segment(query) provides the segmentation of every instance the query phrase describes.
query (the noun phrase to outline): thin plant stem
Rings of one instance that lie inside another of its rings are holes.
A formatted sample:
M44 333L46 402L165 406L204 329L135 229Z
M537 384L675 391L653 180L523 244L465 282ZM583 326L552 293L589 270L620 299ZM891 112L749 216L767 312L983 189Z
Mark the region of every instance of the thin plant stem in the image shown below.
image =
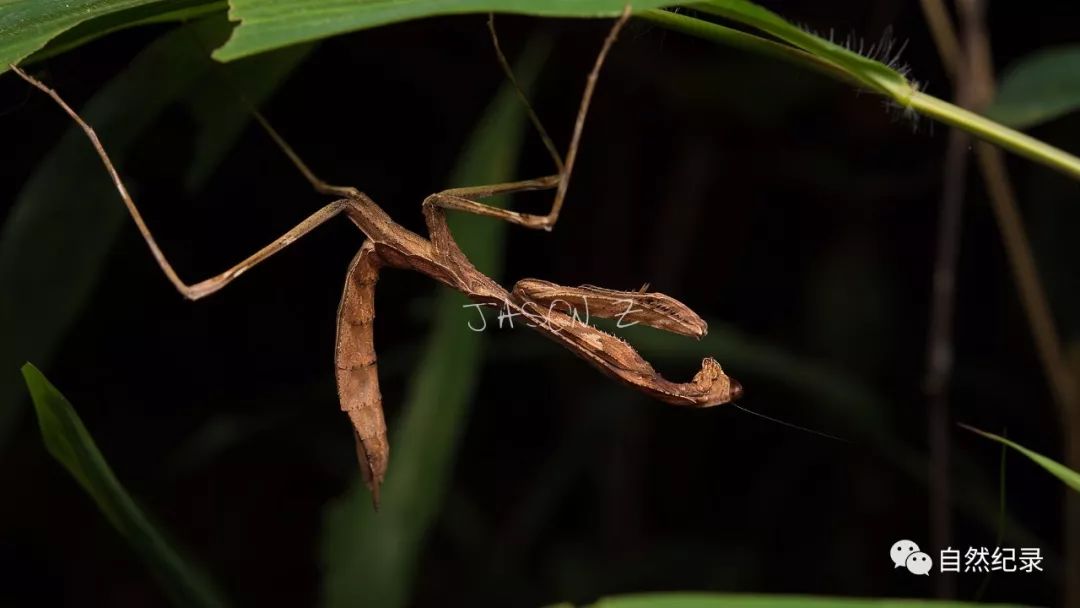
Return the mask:
M940 58L945 69L950 77L955 77L959 66L960 48L956 31L948 12L942 0L920 0L923 15L928 25Z
M1060 149L1020 132L1008 128L975 113L922 92L915 92L909 100L909 107L918 112L948 125L959 128L983 140L1036 162L1055 169L1075 179L1080 180L1080 159Z
M930 496L929 505L932 544L942 547L950 546L952 533L951 480L949 429L950 410L949 391L954 364L954 338L955 300L957 267L963 231L963 213L969 154L970 136L954 128L950 133L945 162L945 172L940 204L936 259L934 263L930 309L930 325L928 333L925 390L927 397ZM955 579L946 575L936 578L936 595L940 598L955 597Z
M954 127L949 134L938 226L938 247L933 274L925 390L927 395L928 423L928 441L930 453L930 500L931 540L937 546L951 546L951 485L949 429L950 408L949 391L954 367L956 288L957 267L963 231L963 215L971 135ZM971 60L979 43L972 27L964 27L964 41L958 42L943 3L925 0L922 5L926 19L934 31L952 33L950 55L942 54L942 60L949 65L954 84L954 97L959 107L977 107L976 66ZM941 598L955 597L955 577L943 576L936 579L936 595ZM978 18L971 15L981 7L971 4L966 13L970 21ZM942 42L936 35L935 42Z

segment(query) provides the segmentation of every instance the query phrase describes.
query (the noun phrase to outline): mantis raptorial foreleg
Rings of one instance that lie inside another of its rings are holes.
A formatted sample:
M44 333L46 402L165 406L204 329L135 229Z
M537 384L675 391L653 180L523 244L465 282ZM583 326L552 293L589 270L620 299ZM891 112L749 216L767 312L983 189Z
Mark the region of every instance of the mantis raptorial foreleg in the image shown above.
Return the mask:
M661 330L700 339L707 333L707 325L703 319L687 306L674 298L658 292L649 292L644 289L633 291L619 291L588 285L569 287L538 279L522 279L516 283L512 290L513 295L522 303L527 302L540 305L550 311L561 310L572 316L575 314L617 320L621 327L640 323Z

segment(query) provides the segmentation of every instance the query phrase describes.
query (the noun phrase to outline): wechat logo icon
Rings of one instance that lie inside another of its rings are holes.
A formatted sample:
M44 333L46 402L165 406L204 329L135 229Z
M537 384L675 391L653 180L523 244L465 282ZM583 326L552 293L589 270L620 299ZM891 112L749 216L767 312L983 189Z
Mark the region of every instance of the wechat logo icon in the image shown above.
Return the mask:
M909 540L900 540L893 544L890 550L890 556L894 564L894 568L898 568L903 567L913 574L918 575L927 575L932 570L933 564L932 558L927 554L921 551L917 544Z

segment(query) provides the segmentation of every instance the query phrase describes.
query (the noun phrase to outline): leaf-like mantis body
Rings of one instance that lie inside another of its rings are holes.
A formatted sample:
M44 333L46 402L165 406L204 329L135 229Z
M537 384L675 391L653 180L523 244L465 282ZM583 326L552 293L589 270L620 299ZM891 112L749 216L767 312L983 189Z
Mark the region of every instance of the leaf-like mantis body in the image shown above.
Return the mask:
M339 308L335 354L335 370L341 408L348 415L353 426L359 463L365 482L371 490L376 508L379 500L379 488L385 476L389 455L389 448L378 380L376 355L373 342L374 292L380 266L373 242L367 241L350 264Z

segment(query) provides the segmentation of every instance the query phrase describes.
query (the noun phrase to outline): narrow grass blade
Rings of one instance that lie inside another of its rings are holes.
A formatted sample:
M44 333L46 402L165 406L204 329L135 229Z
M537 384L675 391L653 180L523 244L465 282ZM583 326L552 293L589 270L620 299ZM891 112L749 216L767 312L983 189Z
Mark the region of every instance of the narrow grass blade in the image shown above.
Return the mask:
M960 424L959 426L982 436L998 442L1015 450L1029 458L1048 472L1058 478L1075 491L1080 492L1080 473L1069 468L1051 459L1024 447L1004 437L975 428L965 424Z
M989 118L1016 128L1026 128L1051 120L1080 109L1080 44L1043 49L1023 58L1005 70L994 103L985 111Z
M323 605L331 608L363 606L370 608L406 606L427 531L432 526L443 500L482 361L483 335L469 330L464 320L472 317L461 307L469 301L447 289L438 296L431 336L411 382L409 395L401 418L391 423L392 456L378 514L372 510L369 496L357 481L347 494L327 507L325 515L322 548L325 569ZM504 85L489 107L463 152L451 180L452 185L496 183L513 179L525 124L523 108L510 87ZM478 269L496 278L500 274L505 223L488 218L451 213L451 231ZM531 44L515 73L525 89L534 79L547 49Z
M19 194L0 232L0 293L13 295L0 299L0 429L0 443L12 428L25 399L17 368L24 360L46 362L84 305L97 281L115 236L130 220L107 174L82 131L73 124L49 155L42 160ZM196 119L198 127L187 184L194 190L200 188L219 159L230 149L251 115L236 99L236 93L212 72L221 68L210 61L199 41L212 45L222 42L230 30L224 14L169 32L137 56L125 71L102 88L80 111L97 132L123 173L125 157L132 153L136 141L172 103L186 105ZM299 46L229 66L229 71L255 103L269 95L301 60L309 47ZM150 263L150 253L139 251Z
M111 524L129 543L160 583L173 603L178 606L223 607L227 602L202 570L184 557L139 507L116 477L70 403L32 364L27 363L21 370L33 400L43 440L50 454L61 463L91 497Z

